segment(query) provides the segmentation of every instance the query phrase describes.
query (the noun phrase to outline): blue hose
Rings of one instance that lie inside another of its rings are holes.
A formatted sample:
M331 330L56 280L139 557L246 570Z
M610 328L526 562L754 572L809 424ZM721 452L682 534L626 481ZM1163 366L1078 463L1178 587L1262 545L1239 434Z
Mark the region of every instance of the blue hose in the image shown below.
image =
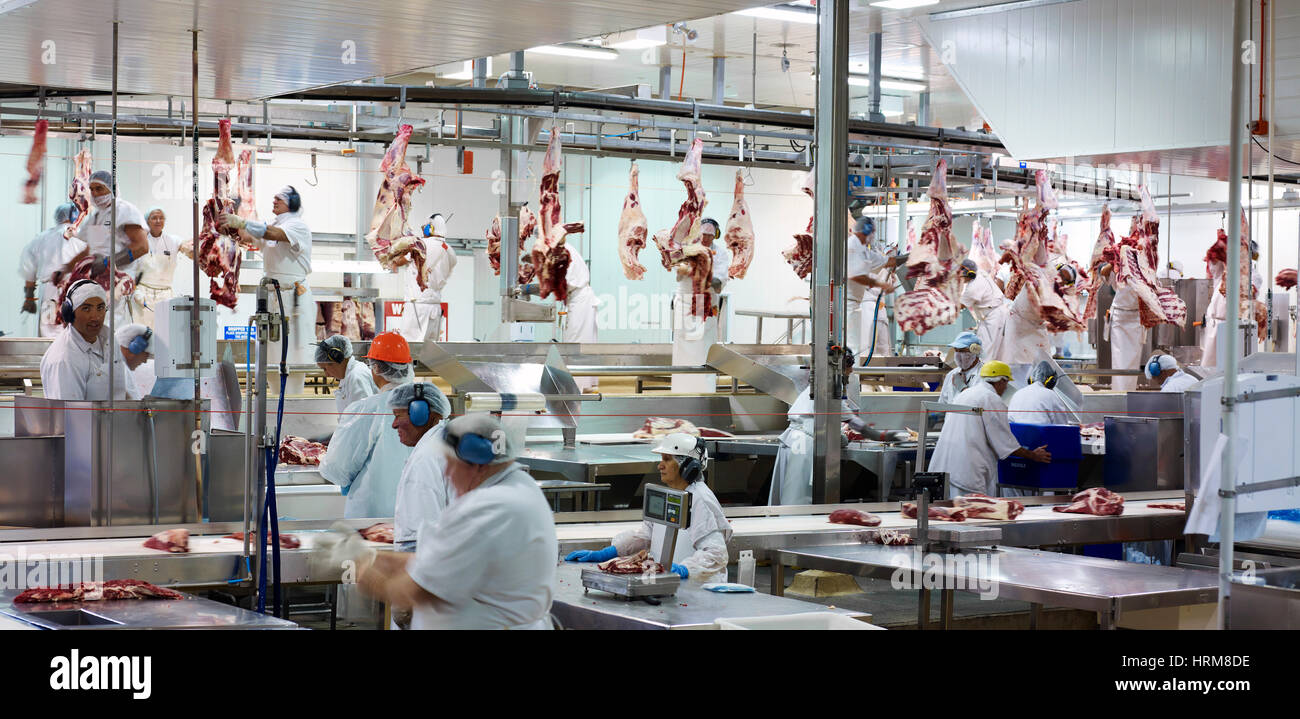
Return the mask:
M266 546L271 544L274 602L275 615L283 618L283 608L281 584L281 552L275 489L275 469L278 463L287 379L287 350L289 343L289 328L278 281L272 280L276 290L277 301L282 319L282 330L280 376L280 393L278 402L275 438L274 444L266 449L266 490L262 518L263 531L259 533L259 565L262 569L259 575L259 592L258 611L265 614L265 600L267 584L265 568Z

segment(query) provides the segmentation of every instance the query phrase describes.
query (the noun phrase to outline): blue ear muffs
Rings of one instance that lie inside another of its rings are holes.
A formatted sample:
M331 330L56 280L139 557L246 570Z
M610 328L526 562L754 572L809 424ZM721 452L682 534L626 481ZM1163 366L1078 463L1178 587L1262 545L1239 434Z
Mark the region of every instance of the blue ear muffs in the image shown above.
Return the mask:
M468 463L476 465L486 465L491 463L495 456L491 440L476 434L470 433L457 437L449 433L445 436L454 449L457 457Z
M1148 378L1154 380L1162 371L1158 356L1154 356L1149 362L1146 368Z
M298 212L301 206L301 198L296 189L292 185L288 186L289 192L286 204L291 212Z
M430 406L428 402L424 397L422 386L421 384L415 384L415 396L408 404L408 415L413 425L417 427L423 427L427 425L430 419ZM492 455L489 454L489 461ZM491 448L489 443L489 453Z
M148 347L149 341L153 335L153 329L147 328L145 333L134 338L129 344L127 348L132 354L144 354Z
M61 316L65 323L71 325L75 319L75 312L76 308L72 305L71 297L76 288L87 283L93 283L95 280L85 279L81 279L71 285L68 289L60 309Z
M430 222L423 225L421 229L423 237L427 238L432 237L433 233L432 227L432 223Z

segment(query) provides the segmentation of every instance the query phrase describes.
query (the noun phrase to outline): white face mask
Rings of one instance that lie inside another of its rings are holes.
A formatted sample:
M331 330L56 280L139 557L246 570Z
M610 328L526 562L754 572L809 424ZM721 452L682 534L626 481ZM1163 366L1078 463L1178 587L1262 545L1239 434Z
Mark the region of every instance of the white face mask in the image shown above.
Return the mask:
M93 197L95 205L100 209L106 209L111 206L113 199L112 193L108 193L103 195Z
M968 370L975 365L979 358L974 353L968 352L956 352L958 363L962 370Z

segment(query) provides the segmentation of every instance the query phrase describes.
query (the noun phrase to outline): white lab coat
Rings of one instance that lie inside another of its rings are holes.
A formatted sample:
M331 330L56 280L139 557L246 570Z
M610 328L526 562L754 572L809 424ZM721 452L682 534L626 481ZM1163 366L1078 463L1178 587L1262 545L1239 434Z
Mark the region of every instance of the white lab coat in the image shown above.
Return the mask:
M1218 328L1226 319L1227 303L1226 296L1218 291L1219 285L1223 280L1225 268L1217 263L1210 270L1210 295L1206 313L1204 329L1202 340L1202 351L1201 366L1206 367L1217 367L1217 340Z
M891 353L892 341L890 337L887 312L883 303L877 315L876 304L881 295L881 290L848 280L846 287L846 315L845 324L846 344L857 356L862 357L867 351L872 334L873 316L875 325L875 356L887 356ZM867 275L878 281L887 280L889 272L881 269L887 260L883 255L851 235L847 243L847 277Z
M1110 315L1106 332L1111 345L1111 365L1113 369L1139 369L1142 359L1141 354L1145 336L1145 329L1141 326L1139 302L1135 293L1126 285L1115 286L1115 294L1110 311ZM1119 393L1137 390L1137 376L1112 377L1112 388Z
M971 368L964 370L959 366L949 371L945 376L940 390L939 401L943 403L952 404L958 394L974 383L983 381L979 378L979 372L984 362L977 360Z
M125 362L121 356L119 348L104 324L95 343L88 343L71 325L53 340L42 357L40 368L42 386L45 398L57 400L102 401L109 400L109 363L112 358L113 384L113 399L119 400L126 399L130 386Z
M960 296L960 304L968 309L972 316L977 322L976 333L982 345L982 356L994 359L1000 358L1003 353L1004 333L1011 305L993 280L986 273L978 271L976 278L967 283Z
M355 402L378 393L370 368L364 363L353 357L348 357L345 374L334 394L337 412L342 416Z
M1161 392L1183 392L1196 384L1199 380L1185 372L1180 368L1175 373L1165 380L1161 387Z
M409 342L423 342L430 332L434 333L433 341L439 341L442 321L441 303L443 290L457 263L456 255L441 237L426 238L426 288L422 290L419 285L415 264L411 262L404 266L406 293L402 317L398 324L400 334Z
M288 358L289 364L309 364L313 362L316 343L316 324L317 306L307 280L311 272L312 232L298 211L279 214L267 226L278 227L285 233L287 240L279 242L254 238L254 243L262 252L265 276L279 280L286 312L290 317L290 332ZM280 342L270 343L269 354L273 362L278 362L281 354ZM286 390L290 395L302 391L300 377ZM294 286L297 282L306 290L302 295L296 295ZM273 294L269 302L273 312L279 309Z
M1003 338L998 357L984 352L983 356L994 359L998 359L1009 364L1029 364L1051 356L1051 343L1047 329L1043 325L1041 318L1031 307L1028 288L1023 288L1011 306L1006 322Z
M713 257L712 264L712 278L721 283L721 287L714 295L714 302L718 310L718 335L719 341L725 343L729 341L729 316L730 312L729 299L730 295L727 289L730 279L728 270L732 260L732 254L720 238L716 238L712 245L711 252Z
M416 553L407 570L413 581L435 596L431 603L414 608L411 629L550 629L549 614L555 587L558 546L551 508L534 480L519 463L511 463L476 488L453 499L437 519L426 521L420 530Z
M388 405L388 392L398 385L389 382L376 394L354 402L341 418L320 466L320 476L346 490L345 518L384 518L393 516L402 468L413 450L401 443L396 430L392 428L393 415Z
M173 279L181 241L175 236L165 233L159 236L148 235L150 249L149 253L136 262L141 273L132 297L131 313L136 321L154 328L154 310L160 302L173 296Z
M394 547L399 551L414 551L421 527L428 521L436 521L450 502L451 489L445 479L446 457L443 450L441 437L445 428L443 422L424 433L415 446L403 467L397 489L397 497L394 515Z
M1039 383L1033 383L1015 392L1008 403L1008 419L1012 422L1034 424L1073 424L1077 423L1063 399L1054 389L1050 389Z
M971 493L981 493L995 497L997 486L997 461L1009 456L1021 446L1011 432L1007 415L1007 406L988 382L981 381L958 394L953 403L988 410L977 415L949 413L929 465L929 472L948 472L948 498Z
M598 340L597 311L598 300L590 285L590 277L589 268L574 246L566 243L571 258L565 278L568 293L566 303L566 319L562 337L563 342L584 343L594 343ZM581 391L593 390L597 384L596 378L588 377L574 380Z
M774 468L769 496L769 505L803 505L812 503L814 413L814 400L809 386L790 408L788 415L789 425L780 438L780 446ZM857 406L849 399L841 399L841 421L857 417ZM837 435L840 427L832 425ZM832 441L840 441L836 435Z
M718 341L718 327L716 315L703 319L691 313L692 300L694 293L691 278L689 274L679 280L673 303L673 342L672 365L705 365L709 348ZM671 393L708 394L716 390L716 376L712 374L676 374L671 376Z
M113 234L116 234L116 247L119 252L129 247L131 241L124 229L129 225L138 225L147 232L147 223L141 212L132 204L119 198L114 198L117 209L115 233L109 231L112 220L112 207L102 210L92 204L90 214L79 228L78 237L85 242L91 254L108 257L112 254ZM117 296L113 309L115 328L120 328L132 322L129 297ZM141 257L132 262L117 266L118 270L134 277L138 271Z
M703 481L689 483L686 491L691 494L690 523L683 535L679 536L671 562L687 567L689 580L701 582L726 582L729 557L727 543L734 532L715 494ZM616 535L612 542L620 556L627 556L651 547L652 524L644 520L640 526Z
M60 270L86 246L77 238L65 240L63 234L69 223L61 223L41 233L25 246L20 258L19 273L26 282L34 282L37 286L36 298L38 303L39 337L52 337L62 331L62 325L57 324L59 288L48 281L53 273Z

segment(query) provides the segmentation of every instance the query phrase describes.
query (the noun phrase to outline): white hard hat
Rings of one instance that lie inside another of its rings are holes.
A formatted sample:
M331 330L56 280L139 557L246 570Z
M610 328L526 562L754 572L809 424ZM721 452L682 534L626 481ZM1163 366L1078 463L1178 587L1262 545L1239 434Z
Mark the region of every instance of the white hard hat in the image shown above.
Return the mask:
M683 464L683 460L693 460L698 461L701 474L708 465L708 458L703 439L684 433L672 433L661 438L658 444L651 449L652 452L683 458L677 460L685 473L687 467ZM687 481L691 481L688 476Z

